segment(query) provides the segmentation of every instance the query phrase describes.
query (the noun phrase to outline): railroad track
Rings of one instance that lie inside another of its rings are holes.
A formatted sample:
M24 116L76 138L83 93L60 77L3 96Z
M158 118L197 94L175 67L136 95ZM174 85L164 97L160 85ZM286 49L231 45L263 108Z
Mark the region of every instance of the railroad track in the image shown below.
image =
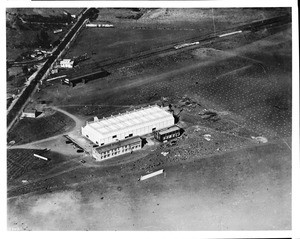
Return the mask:
M8 130L12 126L27 100L34 91L38 83L43 77L51 65L55 61L58 56L64 49L73 36L77 31L88 16L88 11L91 9L86 9L82 12L82 16L76 24L77 26L68 33L56 50L53 54L46 62L35 78L25 90L25 92L20 96L18 100L12 108L7 115L7 120ZM274 27L286 24L291 22L291 16L290 14L282 16L276 17L253 22L229 29L225 31L221 31L214 33L208 34L202 37L197 37L191 38L184 40L190 42L197 41L200 43L204 43L213 40L218 39L222 35L227 34L231 32L238 31L248 31L255 32L267 27ZM132 61L146 58L160 54L162 54L178 50L174 49L174 45L179 43L174 42L162 47L143 52L135 54L129 57L125 57L119 58L109 59L97 62L94 64L94 67L107 67L115 65L127 63ZM91 64L87 64L86 67L91 68ZM82 64L81 68L85 66Z
M264 28L273 28L282 25L287 24L291 22L291 15L285 15L278 17L257 21L225 30L226 31L219 31L215 33L211 33L201 37L195 37L187 39L183 42L173 42L163 47L157 48L151 50L138 53L134 54L129 57L124 57L104 60L100 61L90 64L81 65L81 68L88 68L107 67L115 65L127 63L136 60L142 59L161 54L168 53L174 51L179 51L173 47L178 44L183 44L187 42L196 42L203 43L218 39L223 35L229 34L232 32L237 32L241 31L241 33L246 31L249 32L255 32L260 30ZM189 47L184 47L187 48Z

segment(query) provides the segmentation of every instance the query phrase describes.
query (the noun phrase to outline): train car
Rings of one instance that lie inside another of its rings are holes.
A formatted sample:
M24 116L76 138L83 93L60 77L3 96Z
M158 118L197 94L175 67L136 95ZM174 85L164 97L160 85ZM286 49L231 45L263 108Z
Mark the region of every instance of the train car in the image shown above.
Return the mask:
M166 141L179 137L181 132L181 128L176 125L174 125L168 128L157 131L154 132L154 138L155 138L161 142Z
M62 29L56 29L58 30L54 30L53 33L56 34L62 32Z
M87 22L86 27L94 27L94 28L98 27L98 25L93 23L88 23Z
M98 27L101 28L112 28L115 26L112 24L98 24Z
M174 46L175 49L179 49L190 46L197 45L200 43L198 42L193 42L191 43L186 43Z

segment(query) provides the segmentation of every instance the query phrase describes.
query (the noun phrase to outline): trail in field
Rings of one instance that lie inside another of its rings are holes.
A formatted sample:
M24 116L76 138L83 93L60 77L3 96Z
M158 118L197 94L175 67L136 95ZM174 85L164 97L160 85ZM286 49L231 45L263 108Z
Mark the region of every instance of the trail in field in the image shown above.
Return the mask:
M10 147L10 149L31 148L41 148L36 145L44 142L56 139L67 133L67 132L64 132L64 133L39 140L28 143L27 144L17 145ZM75 127L70 131L69 132L74 132L78 130L80 130L80 128L83 124L83 123L80 119L66 111L54 106L47 107L57 111L58 111L66 115L71 118L75 121Z
M77 169L85 167L81 164L74 167L69 168L65 170L60 171L56 173L51 174L43 177L41 177L35 180L31 180L30 182L25 185L10 186L7 191L8 195L9 195L9 193L17 190L20 189L27 187L29 187L37 183L53 178L61 175L67 173L69 173ZM8 199L15 198L19 197L21 195L17 195L17 196L8 196ZM30 193L34 193L35 192L39 190L30 190ZM25 194L27 194L26 192ZM22 195L24 195L23 193Z
M57 106L62 107L71 107L84 106L82 105L87 106L91 106L95 107L93 106L106 107L113 107L128 108L135 106L133 105L124 105L108 104L65 104L61 105L57 105Z
M72 114L71 114L68 112L55 106L49 106L49 108L51 108L62 113L66 115L74 120L76 125L75 126L73 130L76 129L80 129L80 128L83 124L83 122L78 118Z
M235 69L233 70L220 75L216 77L216 81L217 80L223 77L228 76L232 74L236 74L240 72L241 71L248 69L254 65L248 65L237 69Z
M149 84L151 82L163 81L167 78L174 76L176 76L183 73L186 73L201 67L210 65L211 64L215 62L211 61L208 61L206 62L196 62L195 64L185 65L177 69L166 72L153 76L139 77L139 79L135 79L128 83L119 83L117 86L108 88L109 89L101 89L101 95L108 94L108 93L117 92L117 91L135 87L141 86L145 84ZM87 90L86 94L87 96L90 92L94 91L94 88L91 88ZM238 69L235 70L239 70L239 67Z
M292 150L291 147L291 141L290 143L286 142L292 138L289 138L285 137L287 138L282 138L282 140L287 146L290 150Z

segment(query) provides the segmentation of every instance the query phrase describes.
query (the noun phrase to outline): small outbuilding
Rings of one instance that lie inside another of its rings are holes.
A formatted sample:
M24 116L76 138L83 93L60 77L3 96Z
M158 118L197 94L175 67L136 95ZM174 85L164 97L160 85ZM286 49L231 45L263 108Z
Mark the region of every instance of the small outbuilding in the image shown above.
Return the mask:
M62 32L62 29L56 29L58 30L54 30L53 33L56 34Z
M37 111L38 110L31 108L27 108L29 109L24 109L22 113L22 117L32 118L36 118L39 114L40 115L41 112Z
M168 128L157 131L154 132L154 137L158 140L162 142L166 140L167 140L173 139L179 137L181 132L181 128L176 125L174 125Z
M74 64L74 61L70 59L64 59L60 61L60 67L63 68L73 68Z

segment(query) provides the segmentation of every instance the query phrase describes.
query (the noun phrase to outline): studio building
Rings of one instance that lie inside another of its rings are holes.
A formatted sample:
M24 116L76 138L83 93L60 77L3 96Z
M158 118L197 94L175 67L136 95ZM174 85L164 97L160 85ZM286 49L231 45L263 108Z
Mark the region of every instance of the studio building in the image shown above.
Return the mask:
M156 105L138 109L132 111L99 120L96 116L92 122L87 122L85 126L82 129L82 135L87 138L95 144L101 146L127 139L132 137L145 135L161 129L163 129L174 125L174 118L172 114L161 107Z

